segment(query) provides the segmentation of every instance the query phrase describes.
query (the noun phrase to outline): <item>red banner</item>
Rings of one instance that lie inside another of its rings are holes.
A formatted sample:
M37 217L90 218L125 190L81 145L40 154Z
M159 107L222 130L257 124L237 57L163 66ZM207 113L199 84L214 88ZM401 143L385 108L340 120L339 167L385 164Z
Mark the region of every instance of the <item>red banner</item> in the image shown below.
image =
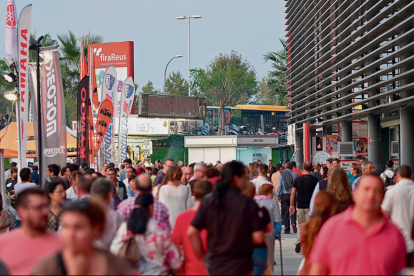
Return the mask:
M113 105L111 100L105 99L101 104L98 112L97 121L96 139L96 143L95 152L98 152L99 149L102 144L104 138L109 126L113 116L113 109L114 111Z
M83 40L81 44L80 61L80 66L79 70L80 76L80 81L82 80L84 76L88 75L87 71L86 58L84 52L84 42Z

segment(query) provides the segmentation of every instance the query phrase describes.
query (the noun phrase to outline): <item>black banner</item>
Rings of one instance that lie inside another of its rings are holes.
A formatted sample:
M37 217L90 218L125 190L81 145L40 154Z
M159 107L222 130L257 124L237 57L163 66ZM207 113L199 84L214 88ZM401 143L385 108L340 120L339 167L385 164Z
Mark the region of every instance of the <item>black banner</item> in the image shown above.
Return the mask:
M88 123L89 109L88 105L90 104L89 93L89 77L85 76L80 82L78 89L77 106L77 146L78 150L77 155L77 165L81 166L84 162L88 163L89 143L89 134Z

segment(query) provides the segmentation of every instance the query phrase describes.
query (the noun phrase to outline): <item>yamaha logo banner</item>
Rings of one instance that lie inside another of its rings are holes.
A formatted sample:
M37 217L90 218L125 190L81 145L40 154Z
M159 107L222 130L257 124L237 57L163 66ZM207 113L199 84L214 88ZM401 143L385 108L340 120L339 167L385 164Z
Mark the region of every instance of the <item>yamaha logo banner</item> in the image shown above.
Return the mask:
M67 156L66 131L66 116L63 91L59 54L57 47L51 48L45 48L45 50L41 50L41 55L43 59L41 83L42 91L41 95L42 121L42 138L43 146L42 148L45 160L43 164L56 164L65 165ZM46 165L43 169L44 175L46 175Z
M20 19L18 25L18 43L19 69L18 67L19 75L19 84L18 88L20 97L19 98L19 110L15 111L19 113L18 129L19 137L19 156L20 168L23 168L27 166L26 158L26 154L27 144L25 141L27 136L28 114L29 91L28 90L29 85L28 82L29 68L28 64L29 60L29 45L31 25L31 16L32 6L28 4L22 11L20 15Z

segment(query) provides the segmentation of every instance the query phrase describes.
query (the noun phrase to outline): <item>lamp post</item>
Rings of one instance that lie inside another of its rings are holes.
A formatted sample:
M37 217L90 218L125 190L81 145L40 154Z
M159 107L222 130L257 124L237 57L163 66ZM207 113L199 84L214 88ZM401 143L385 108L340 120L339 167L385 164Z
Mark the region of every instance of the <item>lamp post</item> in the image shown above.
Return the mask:
M181 55L176 55L175 57L171 58L169 62L167 63L164 74L164 94L166 94L166 74L168 66L172 60L176 58L180 58L184 56Z
M190 19L201 19L202 17L198 15L194 15L190 17L183 16L177 17L177 20L183 20L188 19L188 86L189 84L188 91L188 96L191 96L190 75Z
M42 170L43 166L42 153L43 155L42 144L42 118L41 100L40 91L40 50L41 44L40 44L43 39L43 36L41 36L36 40L31 38L30 41L30 45L29 49L36 50L36 73L37 95L37 100L38 122L38 149L37 155L39 166L39 183L43 183L43 175Z

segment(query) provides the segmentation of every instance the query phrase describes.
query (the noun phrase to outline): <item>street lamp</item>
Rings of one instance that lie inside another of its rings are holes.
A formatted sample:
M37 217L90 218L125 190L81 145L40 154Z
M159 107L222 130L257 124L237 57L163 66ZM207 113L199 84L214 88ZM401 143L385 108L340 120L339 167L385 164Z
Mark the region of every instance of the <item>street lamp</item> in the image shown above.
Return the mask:
M191 92L190 77L190 19L201 19L202 17L198 15L194 15L190 17L183 16L177 17L177 20L183 20L188 19L188 85L188 96L191 96Z
M4 98L5 98L10 101L14 101L13 102L19 99L19 96L16 90L11 90L13 91L8 91L3 93Z
M6 81L6 82L11 83L15 82L17 78L15 74L13 73L7 73L9 74L4 74L3 77Z
M180 58L184 56L181 55L176 55L175 57L171 58L169 62L167 63L164 74L164 94L166 94L166 74L168 66L172 60L176 58Z

